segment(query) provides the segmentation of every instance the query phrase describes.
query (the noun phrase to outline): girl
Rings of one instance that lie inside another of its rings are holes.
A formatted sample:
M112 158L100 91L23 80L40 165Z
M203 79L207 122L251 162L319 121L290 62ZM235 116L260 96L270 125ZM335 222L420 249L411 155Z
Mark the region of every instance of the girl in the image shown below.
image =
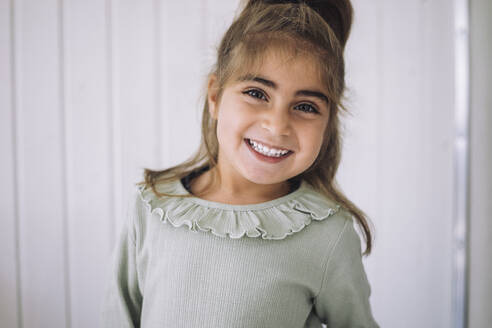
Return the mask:
M161 171L144 170L144 181L138 184L133 209L121 232L115 252L112 275L106 291L102 313L104 327L320 327L323 322L329 327L378 327L371 313L369 284L362 264L361 243L353 224L353 216L364 231L367 255L371 250L371 235L364 213L348 200L336 186L335 176L340 160L339 110L345 85L343 51L351 26L352 8L348 0L314 1L269 1L249 0L225 34L220 44L217 61L209 76L202 121L202 143L195 156L183 164Z

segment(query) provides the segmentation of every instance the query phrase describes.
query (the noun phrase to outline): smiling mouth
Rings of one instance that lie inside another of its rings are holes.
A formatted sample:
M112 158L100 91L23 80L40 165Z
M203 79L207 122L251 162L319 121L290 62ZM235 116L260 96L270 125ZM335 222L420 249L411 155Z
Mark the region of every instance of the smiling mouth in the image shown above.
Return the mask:
M293 153L293 151L285 149L277 148L279 149L275 148L272 149L262 145L263 144L259 143L246 138L244 139L248 146L258 154L268 158L277 159L285 158L286 157Z

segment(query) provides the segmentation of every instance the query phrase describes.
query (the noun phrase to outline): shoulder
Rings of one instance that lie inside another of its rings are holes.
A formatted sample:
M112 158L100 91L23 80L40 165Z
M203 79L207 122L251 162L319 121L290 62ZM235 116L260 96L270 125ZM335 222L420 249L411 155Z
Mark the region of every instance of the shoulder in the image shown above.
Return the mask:
M177 198L177 196L188 194L182 185L179 179L174 179L174 180L156 183L154 186L146 185L139 185L135 187L132 201L136 209L142 212L146 211L155 212L162 212L163 208Z
M336 253L342 252L355 254L361 250L361 240L355 228L355 220L350 212L344 208L340 208L337 212L328 219L323 221L319 226L320 234L324 236L326 254L325 252L325 261L328 261Z
M127 206L126 221L125 223L129 230L131 239L136 243L137 249L141 248L150 231L152 230L152 225L159 223L165 215L166 208L169 206L169 200L176 197L157 195L151 186L136 184L133 188L129 196ZM170 187L171 183L169 183L165 186L158 184L155 188L158 193L166 193L171 191Z
M166 221L166 212L174 210L184 203L186 202L182 200L186 198L179 196L186 196L191 195L184 187L179 178L176 178L172 180L161 182L157 182L154 186L146 185L136 185L132 199L134 219L136 220L135 224L140 225L143 229L148 220L147 219L152 216L159 219L157 221Z
M347 225L354 222L353 219L352 214L338 202L324 194L316 190L310 185L307 183L303 183L302 195L298 199L299 204L295 207L299 209L310 213L312 218L318 221L322 221L322 227L338 236Z
M332 270L337 268L341 268L345 266L352 267L357 266L360 262L362 258L362 247L361 238L355 226L355 220L352 214L343 208L333 220L333 230L336 235L333 237L329 253L327 254L326 261L327 270Z
M349 237L352 243L359 241L353 238L355 233L354 226L355 221L353 215L344 207L336 201L320 192L316 190L309 184L304 184L302 196L298 197L294 208L300 211L310 214L312 220L316 221L316 229L311 229L312 235L324 245L323 249L328 250L329 254L341 240Z

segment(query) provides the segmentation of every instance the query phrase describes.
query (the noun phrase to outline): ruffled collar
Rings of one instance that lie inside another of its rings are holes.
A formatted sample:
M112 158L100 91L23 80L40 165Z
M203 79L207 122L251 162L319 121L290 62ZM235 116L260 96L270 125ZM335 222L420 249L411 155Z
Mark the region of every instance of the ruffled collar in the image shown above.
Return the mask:
M312 188L306 181L302 180L298 188L286 195L270 201L255 204L241 205L234 205L210 201L196 197L163 197L159 198L153 193L152 189L144 186L137 187L138 194L147 206L150 212L158 214L162 222L169 222L175 227L187 226L191 230L195 232L199 230L212 233L217 236L224 238L228 236L235 239L245 236L254 238L260 236L264 239L270 239L279 240L300 231L314 220L319 221L324 220L340 210L340 205L329 199ZM156 186L157 191L175 195L190 195L180 179L164 184L160 184Z

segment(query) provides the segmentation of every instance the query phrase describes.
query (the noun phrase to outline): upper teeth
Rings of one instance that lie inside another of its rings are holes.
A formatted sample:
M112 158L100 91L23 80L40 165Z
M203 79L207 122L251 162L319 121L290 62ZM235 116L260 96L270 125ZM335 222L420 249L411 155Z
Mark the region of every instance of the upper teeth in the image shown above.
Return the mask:
M254 149L263 154L269 156L279 157L284 155L290 151L286 150L282 150L268 147L252 140L249 140L250 144L252 145Z

